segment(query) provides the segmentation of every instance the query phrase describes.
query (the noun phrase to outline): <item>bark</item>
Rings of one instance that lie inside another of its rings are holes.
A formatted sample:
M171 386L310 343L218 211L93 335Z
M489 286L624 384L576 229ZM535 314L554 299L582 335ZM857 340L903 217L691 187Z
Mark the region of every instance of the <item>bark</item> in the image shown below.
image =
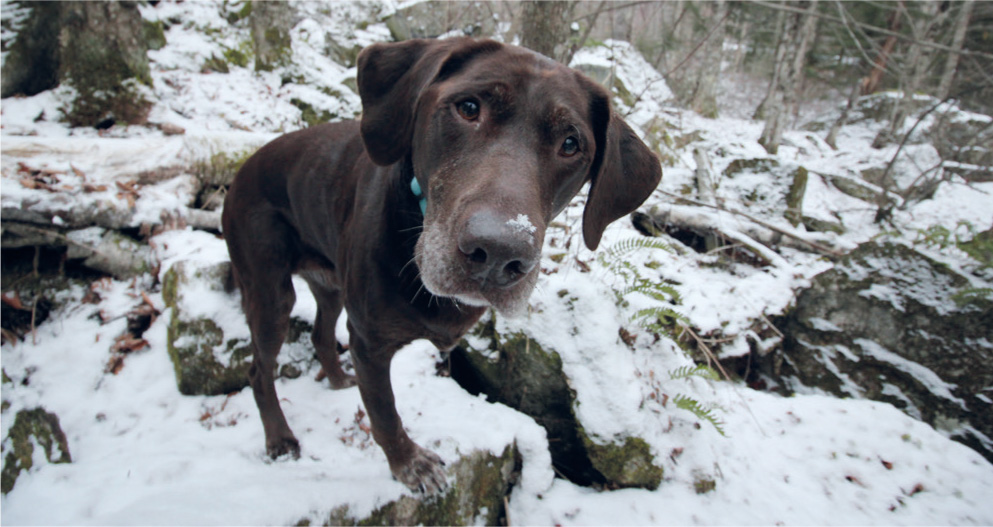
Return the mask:
M925 77L929 68L930 60L933 50L920 44L928 40L934 28L939 26L938 8L940 4L936 2L923 2L922 7L923 15L917 23L911 23L911 30L916 39L910 44L901 73L901 88L904 95L894 107L894 111L889 127L880 130L872 144L873 148L881 148L897 139L907 118L913 110L913 97L922 89Z
M948 54L936 94L936 98L944 99L949 95L952 83L955 76L961 54L952 52ZM956 24L951 46L953 49L960 50L962 49L971 16L973 4L973 0L967 0L961 4L960 12Z
M897 41L897 36L893 34L889 34L874 61L873 68L865 79L862 89L862 94L866 95L874 93L878 90L886 70L886 65ZM892 13L889 23L889 32L894 33L899 31L901 24L901 18L899 12L902 8L904 4L903 0L899 0L897 4L900 7Z
M271 71L275 68L287 64L291 51L291 40L290 31L297 22L294 6L289 2L265 0L261 1L253 1L249 19L255 56L255 71Z
M725 37L725 22L728 16L729 8L727 2L720 1L695 4L695 20L684 22L681 41L689 44L685 56L678 66L667 72L666 76L681 103L696 112L707 117L716 117L718 112L717 99L723 44Z
M796 112L799 92L803 78L803 69L808 48L813 37L816 19L813 15L817 8L816 2L803 1L798 4L805 8L803 12L789 15L784 28L781 51L778 55L779 63L776 68L781 72L776 76L775 89L766 106L766 125L758 142L771 154L776 154L782 139L782 134L789 120Z
M557 55L556 48L566 43L570 30L571 14L574 8L574 2L560 1L527 1L523 3L522 16L521 45L546 56L550 58L558 60L565 57Z
M836 142L838 133L847 120L850 112L858 98L860 87L864 83L865 79L861 79L857 84L853 85L847 100L846 106L842 111L838 119L832 125L826 137L825 142L833 149L837 150Z

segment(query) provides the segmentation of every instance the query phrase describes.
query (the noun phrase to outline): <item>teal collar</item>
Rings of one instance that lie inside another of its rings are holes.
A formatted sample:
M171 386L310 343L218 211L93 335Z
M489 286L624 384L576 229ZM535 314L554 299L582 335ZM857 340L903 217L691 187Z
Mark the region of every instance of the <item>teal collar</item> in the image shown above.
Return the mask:
M419 198L419 205L423 216L426 213L427 201L417 180L416 177L411 180L410 188L415 197Z

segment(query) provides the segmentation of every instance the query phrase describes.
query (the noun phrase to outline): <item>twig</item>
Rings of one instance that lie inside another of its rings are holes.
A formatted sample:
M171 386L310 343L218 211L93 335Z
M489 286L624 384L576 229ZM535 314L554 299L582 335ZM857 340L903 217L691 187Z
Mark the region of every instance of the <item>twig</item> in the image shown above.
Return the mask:
M694 331L687 325L680 325L697 343L707 357L708 363L712 360L719 370L724 376L727 381L731 382L731 378L721 364L712 351ZM747 402L732 382L730 385L732 390L741 400L743 404L755 422L757 427L762 435L767 436L760 422L752 411Z

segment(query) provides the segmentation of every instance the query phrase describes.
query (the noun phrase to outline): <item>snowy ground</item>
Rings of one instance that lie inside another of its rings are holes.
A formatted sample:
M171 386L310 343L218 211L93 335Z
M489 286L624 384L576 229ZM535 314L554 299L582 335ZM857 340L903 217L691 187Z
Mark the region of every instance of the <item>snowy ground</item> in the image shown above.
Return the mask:
M577 410L588 431L605 438L621 433L643 436L667 472L660 489L599 492L554 478L543 430L528 417L465 392L452 379L435 376L438 352L426 342L415 342L400 352L392 368L399 409L413 438L451 462L474 448L498 453L513 440L523 453L523 478L510 496L508 515L512 524L598 525L603 524L993 524L993 466L976 453L888 405L809 394L785 398L727 382L674 378L673 371L691 363L671 341L640 333L630 348L617 334L643 302L617 306L613 290L620 285L577 238L581 209L577 204L558 219L568 228L549 231L542 275L527 319L499 322L505 328L528 328L538 341L559 351L578 398ZM392 480L383 455L368 436L357 389L335 392L313 380L317 370L277 382L283 408L304 449L299 462L268 462L256 407L249 389L226 397L181 397L165 347L167 317L161 316L144 335L151 346L128 357L117 375L106 373L110 344L125 328L124 313L142 302L141 291L161 310L164 302L152 276L132 282L101 281L99 304L83 303L84 287L63 293L62 307L25 342L2 347L2 366L14 384L2 384L3 399L12 405L1 415L4 438L18 410L42 406L59 416L74 461L70 464L37 463L1 501L3 524L285 524L308 518L320 524L329 511L345 503L358 516L409 491ZM184 208L193 199L190 173L140 188L133 212L114 190L86 192L82 184L111 185L163 166L188 166L217 152L237 152L260 146L280 132L301 128L300 111L287 101L296 97L346 117L360 112L358 97L345 86L355 71L333 63L323 52L328 33L344 44L364 44L390 38L382 23L354 30L356 19L393 10L393 5L299 3L307 16L294 30L295 83L282 84L280 72L260 75L232 65L230 74L200 72L203 61L245 41L245 28L228 26L219 4L166 2L142 7L147 18L180 20L166 34L169 45L150 54L157 102L149 121L183 126L187 134L169 138L153 127L117 127L105 133L69 128L57 121L63 91L2 100L2 205L56 213L100 201L129 215L134 226ZM845 222L849 233L833 241L845 248L883 234L911 243L919 229L966 220L978 230L990 228L993 184L944 183L933 198L895 214L902 234L885 234L872 221L873 207L837 192L816 174L857 175L860 168L887 162L894 150L868 148L876 129L869 123L844 129L833 152L816 133L790 131L777 159L785 169L801 163L813 172L803 208L810 214ZM640 252L631 263L659 262L657 276L676 284L683 301L677 307L699 331L740 337L724 346L726 355L747 350L744 335L762 315L781 313L798 287L831 264L815 255L784 249L775 264L761 269L743 263L715 266L716 254ZM734 118L705 119L671 106L669 89L621 42L578 57L595 64L614 53L630 92L644 95L633 108L620 108L639 127L662 115L673 137L699 132L701 140L672 153L675 166L666 168L661 190L677 194L693 181L692 147L707 149L718 174L735 158L767 157L757 142L762 123ZM718 198L778 225L789 226L774 205L789 184L776 175L754 174L720 182ZM224 241L207 233L182 228L153 237L162 272L179 259L224 260ZM727 437L666 401L679 393L719 406ZM61 173L59 192L22 187L17 163ZM624 219L607 229L602 248L639 235ZM296 315L310 320L316 308L305 287L297 287ZM929 145L913 145L910 153L924 166L937 155ZM956 266L967 265L953 249L933 253ZM670 206L673 200L659 191L646 205ZM729 214L710 211L732 228L738 220ZM311 86L327 87L342 95L333 97ZM569 256L556 263L549 256L565 251Z

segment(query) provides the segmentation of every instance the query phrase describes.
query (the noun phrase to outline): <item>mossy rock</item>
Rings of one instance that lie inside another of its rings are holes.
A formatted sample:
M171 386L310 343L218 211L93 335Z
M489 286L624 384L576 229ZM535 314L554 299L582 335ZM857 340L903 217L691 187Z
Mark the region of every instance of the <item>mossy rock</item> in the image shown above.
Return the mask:
M241 389L248 385L248 372L252 362L252 352L250 338L226 338L223 329L212 320L204 317L194 317L185 312L184 294L187 287L196 282L206 283L213 291L223 294L223 285L229 271L229 263L200 267L181 261L173 265L163 276L162 294L166 307L170 309L167 337L167 349L174 366L179 391L185 395L214 395L230 393Z
M490 318L475 328L459 349L453 352L453 361L469 372L452 373L477 388L492 400L509 406L535 419L547 431L553 464L557 471L575 483L607 488L626 487L656 488L661 480L663 468L654 466L654 458L644 440L635 437L597 438L589 436L575 415L576 396L564 372L560 356L556 351L546 349L524 332L501 335L496 331L494 320Z
M810 387L840 396L857 397L888 402L911 416L928 423L993 460L993 446L986 438L993 437L993 404L985 394L993 383L993 371L988 367L993 358L993 302L980 297L964 304L956 302L956 294L970 287L971 281L960 273L906 245L868 242L859 246L833 268L812 278L810 287L798 292L794 308L775 323L785 336L782 348L763 357L752 356L753 367L777 381L786 391Z
M215 54L212 54L210 58L206 59L201 69L204 72L211 71L213 72L226 74L230 72L227 62L223 58L219 57Z
M770 158L753 158L749 159L735 159L727 166L723 172L724 176L731 178L737 174L742 172L763 173L771 172L780 167L780 163L776 159Z
M855 178L840 176L828 176L827 178L831 185L843 193L860 200L875 204L878 200L881 194L880 190L866 183L861 182Z
M654 464L655 457L651 452L650 446L641 438L627 436L600 443L581 432L582 437L593 465L610 483L622 487L634 487L655 490L661 482L664 472L663 468Z
M839 222L834 222L805 215L801 217L801 221L807 230L813 232L833 232L839 234L844 234L846 231L845 227Z
M68 122L73 126L94 126L109 120L131 124L144 124L152 103L145 97L152 82L147 56L146 27L135 2L64 2L59 37L59 76L61 81L73 87L77 93L75 98L63 111Z
M248 17L250 22L256 71L271 71L278 67L288 65L292 53L290 32L296 21L295 7L291 3L285 2L270 2L254 2Z
M62 430L57 416L39 407L31 410L22 410L18 412L7 436L3 443L3 449L5 453L0 485L3 494L10 492L14 487L17 479L22 471L30 470L34 466L34 462L40 458L35 452L35 445L44 450L44 458L51 463L68 463L72 461L69 451L66 436Z
M784 216L790 222L793 227L797 227L801 222L802 218L802 206L808 179L808 172L802 165L793 172L792 178L792 182L786 197L786 203L787 207Z
M404 496L377 509L365 518L356 518L351 514L347 505L334 509L325 524L332 525L498 525L500 519L505 516L504 499L519 476L519 456L515 445L508 445L500 456L485 451L475 451L457 461L448 470L449 477L454 479L445 493L439 496L418 497Z
M149 50L158 50L163 48L167 43L164 31L164 25L162 21L151 21L142 19L142 23L144 32L144 38Z
M289 102L301 110L301 119L305 122L308 127L313 126L331 121L337 117L337 114L324 110L318 110L311 104L297 98L293 98Z

